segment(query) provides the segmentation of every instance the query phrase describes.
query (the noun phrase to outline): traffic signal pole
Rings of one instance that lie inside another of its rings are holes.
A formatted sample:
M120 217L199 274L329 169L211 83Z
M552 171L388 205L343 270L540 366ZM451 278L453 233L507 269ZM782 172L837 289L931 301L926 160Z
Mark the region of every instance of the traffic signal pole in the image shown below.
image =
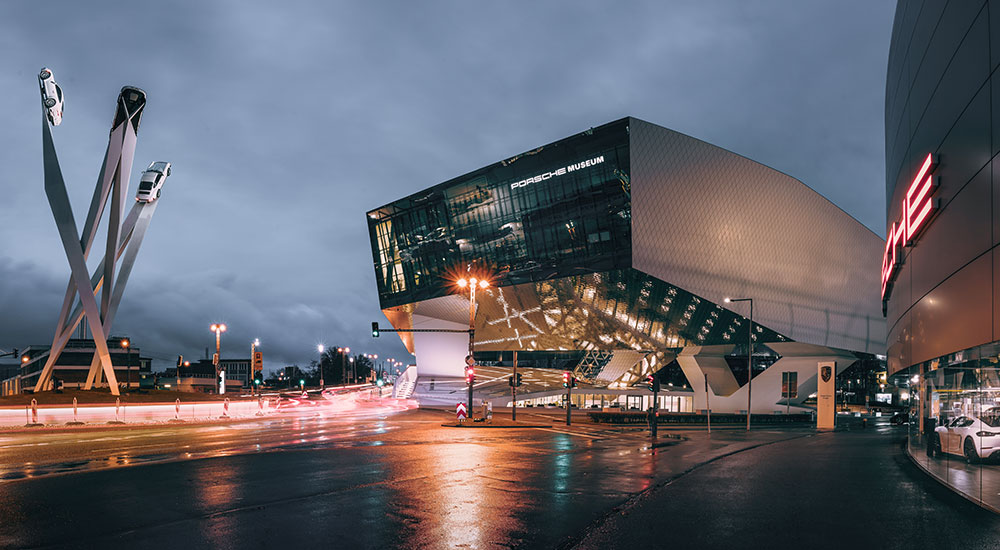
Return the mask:
M651 439L657 439L658 421L658 398L659 384L654 384L653 397L653 405L651 408L650 416L651 424Z
M513 352L513 374L511 387L512 389L512 421L516 421L516 398L517 376L517 352L515 349Z
M567 386L566 413L566 425L569 426L571 425L571 413L572 407L571 398L572 382Z

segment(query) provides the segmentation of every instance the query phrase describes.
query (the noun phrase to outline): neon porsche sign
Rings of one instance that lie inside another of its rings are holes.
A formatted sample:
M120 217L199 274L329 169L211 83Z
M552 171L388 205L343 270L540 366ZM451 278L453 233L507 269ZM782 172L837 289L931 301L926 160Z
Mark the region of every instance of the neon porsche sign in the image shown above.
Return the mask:
M939 178L933 174L938 164L937 155L928 154L903 198L901 218L898 222L893 222L888 232L881 270L881 293L883 304L883 314L895 279L903 262L902 246L911 246L939 207L939 199L931 198L939 185Z

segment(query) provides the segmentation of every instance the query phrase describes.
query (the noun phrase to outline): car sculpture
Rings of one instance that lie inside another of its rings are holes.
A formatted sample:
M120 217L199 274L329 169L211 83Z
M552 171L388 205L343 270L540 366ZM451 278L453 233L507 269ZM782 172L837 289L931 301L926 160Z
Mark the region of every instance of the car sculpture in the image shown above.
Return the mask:
M49 121L53 126L57 126L61 123L64 106L64 98L62 90L55 81L52 71L46 68L42 68L38 76L42 101L45 108L47 117Z
M148 168L144 171L141 177L136 196L137 202L151 202L159 198L162 186L165 180L171 174L171 163L162 161L151 162Z
M935 428L935 436L931 442L933 453L963 456L970 464L986 458L996 458L1000 452L1000 407L991 407L978 416L972 415L961 415L944 424Z

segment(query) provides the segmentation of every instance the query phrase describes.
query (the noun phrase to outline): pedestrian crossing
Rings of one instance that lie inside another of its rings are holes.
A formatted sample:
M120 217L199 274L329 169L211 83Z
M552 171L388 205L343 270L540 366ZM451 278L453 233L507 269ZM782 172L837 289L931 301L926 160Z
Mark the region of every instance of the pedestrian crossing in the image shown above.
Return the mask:
M553 426L549 428L538 428L542 431L545 431L578 437L593 439L594 440L625 437L639 435L643 435L645 432L639 429L604 426L584 425L573 425L569 426Z

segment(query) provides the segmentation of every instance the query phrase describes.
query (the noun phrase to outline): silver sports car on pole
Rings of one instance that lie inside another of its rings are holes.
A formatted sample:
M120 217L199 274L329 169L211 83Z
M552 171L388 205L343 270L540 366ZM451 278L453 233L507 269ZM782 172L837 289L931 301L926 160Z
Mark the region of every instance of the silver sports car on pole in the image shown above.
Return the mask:
M43 105L46 109L46 114L50 123L54 126L58 126L61 122L64 108L64 98L62 90L55 81L52 71L46 68L42 68L39 74L39 82Z
M136 199L139 202L151 202L159 198L162 186L166 178L171 174L171 163L162 161L157 161L150 164L148 168L143 172L138 188Z

